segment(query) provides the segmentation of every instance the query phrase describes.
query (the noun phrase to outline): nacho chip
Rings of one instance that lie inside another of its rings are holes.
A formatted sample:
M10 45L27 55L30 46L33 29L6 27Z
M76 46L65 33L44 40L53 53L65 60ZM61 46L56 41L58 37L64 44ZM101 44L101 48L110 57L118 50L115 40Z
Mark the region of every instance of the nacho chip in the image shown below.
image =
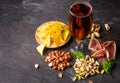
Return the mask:
M39 53L43 56L43 52L45 47L44 45L38 45L40 46L36 46L38 47L36 48Z

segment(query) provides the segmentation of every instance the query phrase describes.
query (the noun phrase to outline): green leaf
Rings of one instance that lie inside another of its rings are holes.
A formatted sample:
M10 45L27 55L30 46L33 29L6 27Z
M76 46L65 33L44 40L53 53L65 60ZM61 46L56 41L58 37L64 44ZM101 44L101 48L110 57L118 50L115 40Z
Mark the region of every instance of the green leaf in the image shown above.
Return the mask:
M102 63L102 67L107 74L110 75L111 73L112 67L114 66L114 62L112 61L105 61Z
M74 59L75 57L76 59L79 58L85 58L85 54L83 52L79 51L75 51L71 53Z

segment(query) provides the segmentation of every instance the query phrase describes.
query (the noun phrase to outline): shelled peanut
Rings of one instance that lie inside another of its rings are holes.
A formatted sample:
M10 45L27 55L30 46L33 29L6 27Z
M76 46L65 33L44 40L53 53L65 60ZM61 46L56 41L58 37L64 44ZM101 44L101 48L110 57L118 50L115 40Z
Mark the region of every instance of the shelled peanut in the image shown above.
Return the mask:
M91 76L97 74L103 74L104 72L104 70L100 70L100 64L96 61L94 61L96 60L88 55L85 55L87 56L83 59L84 58L76 59L76 61L73 67L76 74L76 76L79 80L87 78L89 76Z
M57 51L53 51L49 53L45 60L45 61L49 63L48 66L54 68L52 69L60 70L64 70L65 68L70 66L70 63L71 57L70 53L66 51L62 51L56 50Z

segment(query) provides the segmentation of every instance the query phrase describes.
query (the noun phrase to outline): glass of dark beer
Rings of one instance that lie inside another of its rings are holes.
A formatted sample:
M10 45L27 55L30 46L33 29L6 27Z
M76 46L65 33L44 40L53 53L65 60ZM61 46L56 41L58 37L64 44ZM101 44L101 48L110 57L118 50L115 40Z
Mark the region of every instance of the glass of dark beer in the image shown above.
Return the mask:
M92 26L93 22L92 17L92 7L90 3L86 1L83 1L79 0L77 1L71 5L69 10L68 17L68 26L70 31L72 35L73 36L74 36L77 43L79 44L81 41L82 40L90 33Z

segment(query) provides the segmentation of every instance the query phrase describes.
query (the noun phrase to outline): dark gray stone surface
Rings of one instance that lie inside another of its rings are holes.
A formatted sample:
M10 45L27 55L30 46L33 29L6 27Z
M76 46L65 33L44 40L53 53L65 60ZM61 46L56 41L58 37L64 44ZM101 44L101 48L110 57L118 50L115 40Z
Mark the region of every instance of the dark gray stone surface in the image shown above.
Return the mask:
M72 68L68 68L64 71L63 72L64 75L62 79L58 78L57 75L58 71L48 68L47 63L43 62L48 53L52 50L57 50L55 49L46 49L45 56L43 57L39 55L35 48L39 45L37 43L35 40L35 36L34 38L35 31L39 25L47 21L54 20L58 20L67 23L67 14L70 4L75 0L0 0L0 83L73 83L71 79L71 78L74 74ZM105 82L112 83L119 83L120 79L120 55L119 57L120 51L120 36L119 38L120 32L120 5L120 1L112 0L88 0L93 6L93 14L94 22L102 25L102 36L101 40L105 41L106 40L112 40L116 41L117 47L117 51L116 58L115 63L116 61L116 66L113 71L111 75L97 75L81 81L77 81L76 83L88 83L89 80L91 80L95 83L107 83ZM81 50L85 52L86 54L90 52L87 49L88 41L83 43L83 46L79 45L79 48L76 47L76 44L73 38L71 38L70 42L69 42L64 46L57 49L62 50L66 50L70 51L75 50ZM111 31L107 32L104 28L104 23L109 23L111 27ZM35 70L34 65L36 63L40 64L40 68Z

